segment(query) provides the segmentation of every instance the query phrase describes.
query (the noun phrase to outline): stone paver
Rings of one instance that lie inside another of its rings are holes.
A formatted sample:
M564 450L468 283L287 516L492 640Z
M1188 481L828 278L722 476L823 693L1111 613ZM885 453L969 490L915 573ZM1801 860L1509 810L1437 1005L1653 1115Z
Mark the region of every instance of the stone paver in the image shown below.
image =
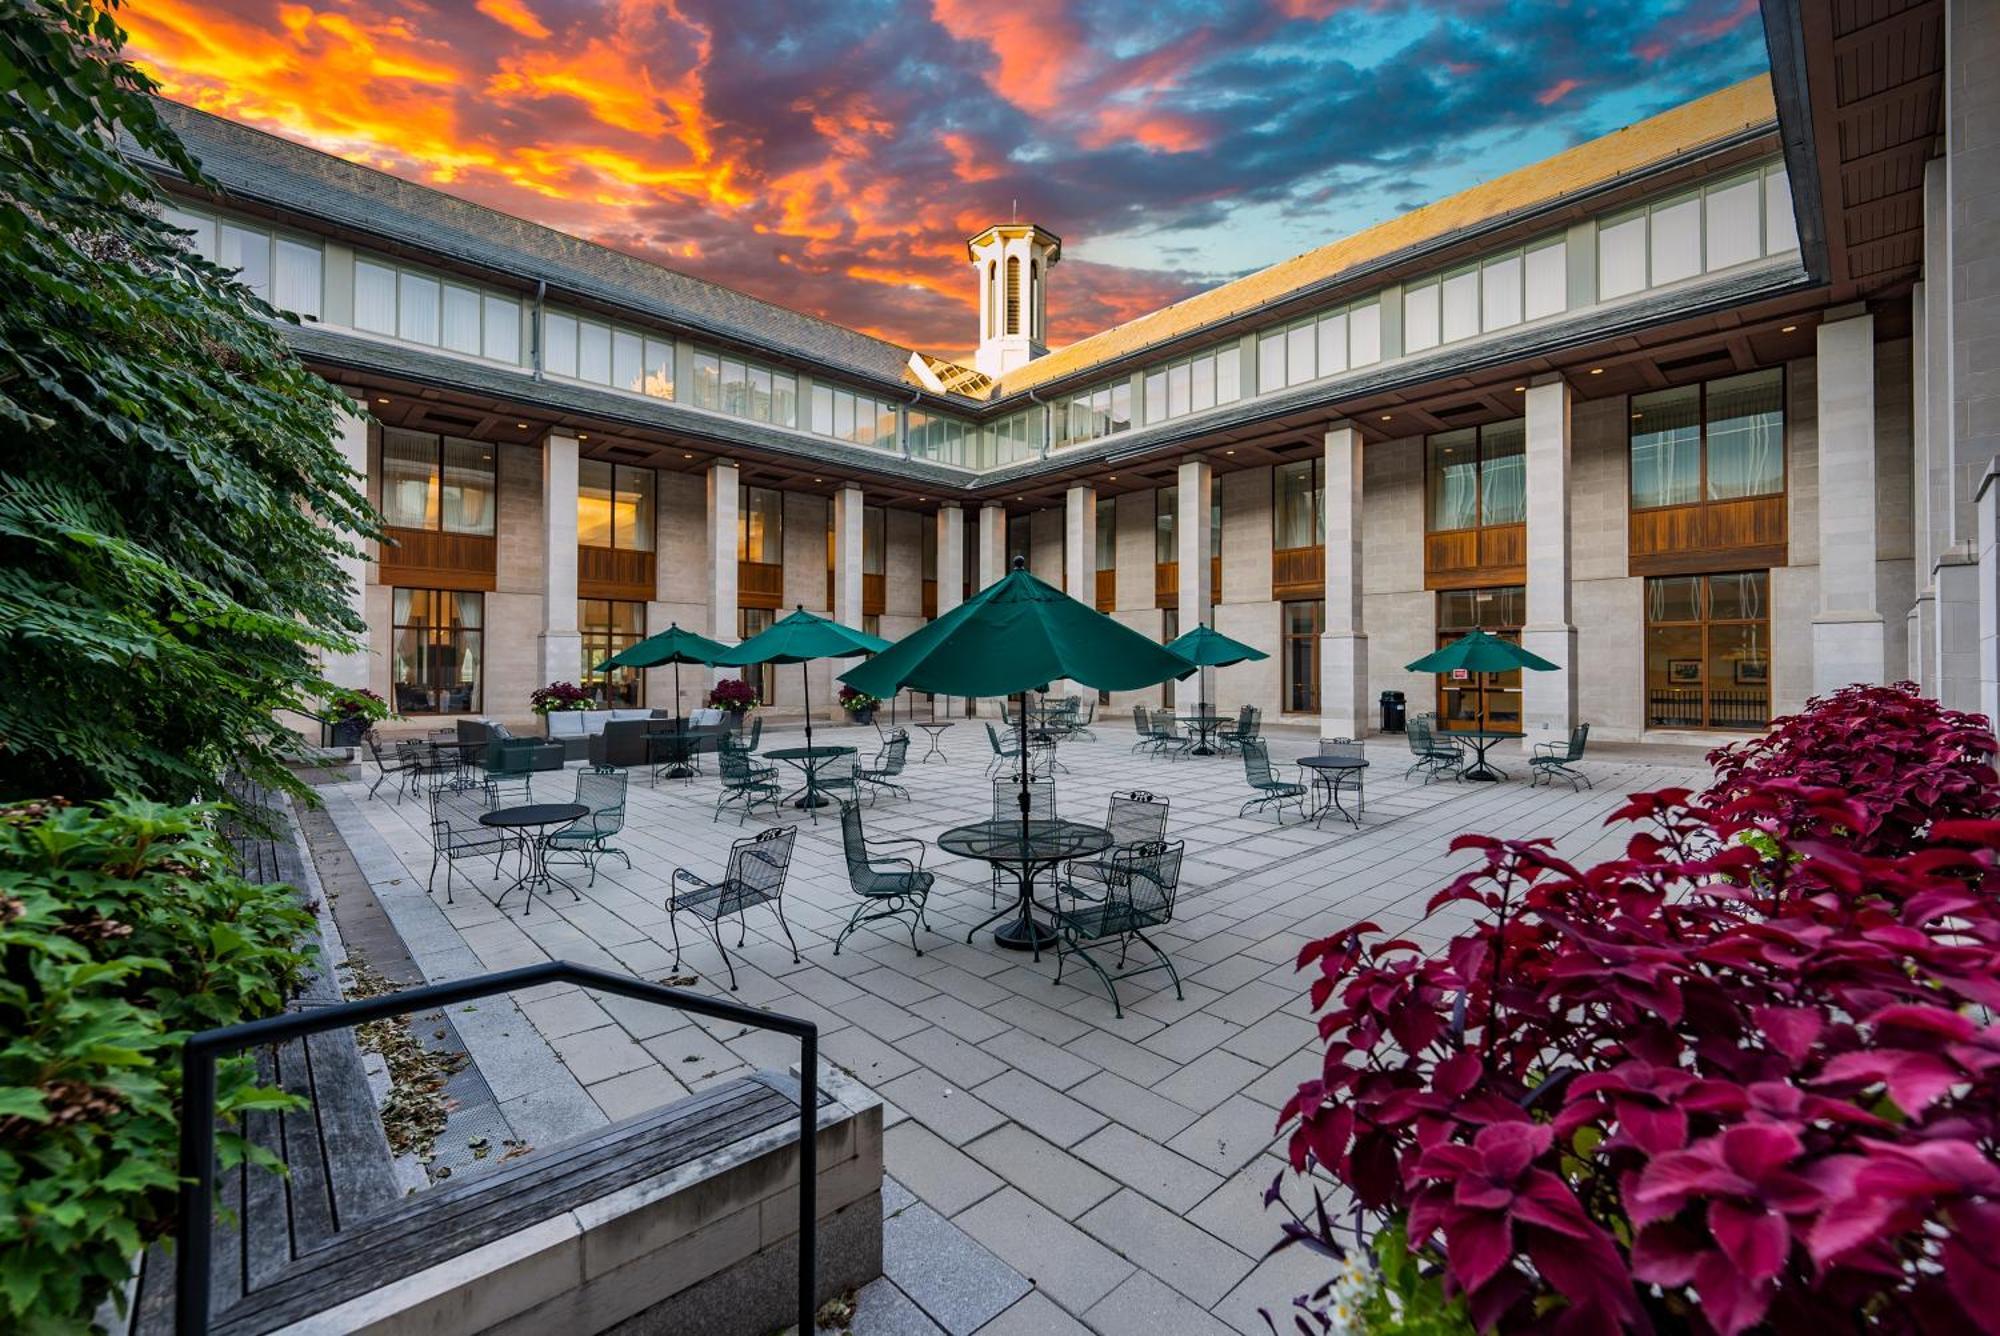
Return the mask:
M1120 984L1121 1020L1090 970L1010 952L970 927L989 914L988 867L930 850L924 866L939 873L918 958L899 927L855 935L836 960L830 947L852 907L836 822L802 822L784 903L799 961L766 908L751 913L743 948L725 931L740 987L733 995L704 925L683 920L681 972L697 976L694 987L817 1022L823 1057L884 1096L887 1168L907 1181L884 1199L899 1258L963 1256L967 1285L930 1290L906 1273L865 1294L857 1332L1265 1332L1260 1306L1285 1325L1290 1298L1326 1278L1324 1262L1295 1249L1252 1267L1280 1231L1261 1194L1282 1165L1275 1110L1318 1067L1317 1044L1295 959L1302 944L1363 916L1433 946L1471 919L1461 906L1426 918L1424 902L1472 859L1446 852L1458 832L1553 836L1563 857L1606 856L1626 838L1601 824L1631 790L1703 781L1681 756L1630 748L1586 761L1595 791L1404 781L1402 738L1371 738L1368 812L1360 830L1236 818L1243 787L1240 761L1134 757L1115 723L1099 743L1064 746L1057 795L1064 816L1100 820L1109 793L1139 785L1170 799L1170 837L1188 844L1175 921L1148 935L1175 960L1185 996L1159 971ZM674 866L718 873L731 840L775 822L712 823L713 775L692 784L632 785L623 837L633 867L607 863L579 901L552 895L523 918L518 892L500 912L490 902L502 885L469 859L457 867L452 904L424 892L431 854L423 804L364 800L365 784L328 789L328 812L415 962L429 980L563 957L660 980L671 971L673 932L663 906ZM554 986L452 1017L514 1136L540 1148L752 1069L796 1062L795 1041L582 990ZM961 749L950 763L924 765L914 802L882 801L867 810L870 833L924 838L990 811L984 751ZM1277 768L1312 744L1306 734L1266 728ZM873 753L874 733L831 726L824 731ZM797 745L797 729L767 723L764 746ZM570 780L548 775L536 795L564 796Z

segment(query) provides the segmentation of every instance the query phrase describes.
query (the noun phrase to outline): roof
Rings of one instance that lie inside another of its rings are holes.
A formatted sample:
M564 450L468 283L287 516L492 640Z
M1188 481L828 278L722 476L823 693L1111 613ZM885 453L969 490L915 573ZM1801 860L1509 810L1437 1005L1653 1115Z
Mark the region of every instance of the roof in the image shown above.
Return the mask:
M1053 351L1001 377L995 397L1008 396L1114 360L1290 296L1426 242L1539 207L1753 129L1775 125L1776 112L1770 77L1762 74L1331 243Z
M323 219L470 264L549 283L551 287L821 365L835 371L904 386L916 383L908 371L910 349L483 206L182 104L158 98L162 117L225 193Z

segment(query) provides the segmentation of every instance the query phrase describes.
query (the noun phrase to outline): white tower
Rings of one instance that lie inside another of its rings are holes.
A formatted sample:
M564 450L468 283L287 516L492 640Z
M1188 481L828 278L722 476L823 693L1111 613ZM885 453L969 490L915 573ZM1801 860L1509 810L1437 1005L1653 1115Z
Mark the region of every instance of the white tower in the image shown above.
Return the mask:
M995 224L967 241L968 255L978 275L980 335L975 361L976 370L996 378L1046 353L1047 272L1060 260L1061 238L1031 223Z

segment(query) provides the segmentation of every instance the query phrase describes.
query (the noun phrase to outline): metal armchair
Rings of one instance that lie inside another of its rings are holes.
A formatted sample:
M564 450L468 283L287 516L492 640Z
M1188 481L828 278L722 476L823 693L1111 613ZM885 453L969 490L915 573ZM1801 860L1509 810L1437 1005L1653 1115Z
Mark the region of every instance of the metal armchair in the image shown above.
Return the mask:
M858 769L855 777L859 784L866 786L872 803L876 793L885 790L899 795L907 800L910 796L908 789L896 782L905 769L910 739L904 730L896 729L888 737L874 765Z
M739 988L731 959L721 937L721 920L734 915L739 921L739 951L747 933L746 909L770 903L792 949L793 963L799 963L798 951L783 913L782 896L797 834L797 826L776 827L733 843L722 880L711 882L684 868L674 869L666 902L674 944L673 968L678 969L681 953L677 916L684 910L708 922L710 933L728 971L732 992Z
M1582 722L1573 728L1566 743L1538 743L1528 763L1534 784L1560 776L1570 782L1574 791L1580 781L1585 787L1594 788L1594 783L1587 774L1572 767L1573 763L1582 759L1586 750L1590 725Z
M1277 779L1273 773L1265 744L1259 739L1244 741L1240 748L1244 763L1246 783L1256 792L1239 807L1239 817L1246 815L1249 811L1275 804L1277 819L1282 823L1282 807L1285 802L1298 803L1303 817L1306 786L1296 783Z
M419 769L413 752L406 751L403 745L394 745L389 755L385 756L380 738L372 728L366 735L366 745L378 772L366 795L371 800L380 786L393 777L396 781L395 799L398 804L410 789L412 777Z
M1174 983L1177 999L1185 996L1172 960L1146 934L1146 930L1171 922L1185 847L1184 842L1152 842L1117 851L1111 858L1112 872L1099 898L1083 899L1069 886L1059 886L1054 923L1058 938L1056 983L1061 984L1064 965L1071 956L1080 957L1104 985L1114 1005L1115 1016L1123 1018L1115 981L1165 969ZM1121 951L1113 974L1087 949L1089 945L1116 939ZM1134 939L1153 952L1156 962L1133 969L1124 968L1129 949Z
M739 827L759 804L767 804L776 812L778 805L780 790L774 766L753 764L748 752L729 747L717 753L720 784L712 822L718 821L725 807L733 802L740 803Z
M1165 841L1169 811L1168 798L1137 790L1112 794L1108 800L1106 826L1112 836L1113 844L1095 858L1073 861L1065 865L1061 878L1079 895L1088 898L1101 898L1102 887L1120 873L1115 857L1123 851Z
M859 804L851 802L842 804L842 840L850 887L861 900L836 940L833 955L838 956L845 939L865 923L908 917L911 946L919 957L923 953L916 936L919 926L929 930L924 915L928 895L936 875L921 868L926 846L922 840L903 837L880 837L872 840L865 834ZM878 853L885 849L907 849L915 855Z
M482 824L478 818L489 809L476 790L459 790L440 788L430 794L430 833L433 846L433 860L426 884L427 894L434 894L435 875L441 861L447 873L447 904L452 903L452 864L462 858L491 856L494 860L494 874L498 875L504 855L518 842L510 832Z
M622 830L625 820L629 773L616 767L600 767L579 771L576 777L575 802L590 809L587 815L548 836L545 859L552 862L559 856L575 860L587 866L590 873L589 884L594 886L598 861L604 856L617 856L629 871L631 864L627 853L608 842Z
M1457 742L1438 739L1433 730L1431 718L1426 715L1416 715L1406 721L1406 734L1414 760L1406 770L1406 778L1421 771L1427 784L1442 774L1456 772L1464 767L1464 750Z

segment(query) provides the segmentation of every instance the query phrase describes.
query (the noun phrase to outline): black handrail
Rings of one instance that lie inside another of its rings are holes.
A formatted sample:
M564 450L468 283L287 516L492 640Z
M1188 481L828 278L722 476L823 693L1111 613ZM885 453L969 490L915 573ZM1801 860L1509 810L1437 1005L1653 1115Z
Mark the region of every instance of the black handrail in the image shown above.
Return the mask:
M721 1020L792 1035L802 1043L800 1069L798 1331L812 1332L816 1292L817 1024L565 961L554 961L472 978L436 984L308 1011L289 1013L193 1034L182 1044L183 1110L180 1146L180 1205L176 1252L176 1330L186 1336L208 1332L210 1311L212 1218L216 1196L214 1077L218 1055L264 1043L276 1043L398 1015L549 983L572 983Z

